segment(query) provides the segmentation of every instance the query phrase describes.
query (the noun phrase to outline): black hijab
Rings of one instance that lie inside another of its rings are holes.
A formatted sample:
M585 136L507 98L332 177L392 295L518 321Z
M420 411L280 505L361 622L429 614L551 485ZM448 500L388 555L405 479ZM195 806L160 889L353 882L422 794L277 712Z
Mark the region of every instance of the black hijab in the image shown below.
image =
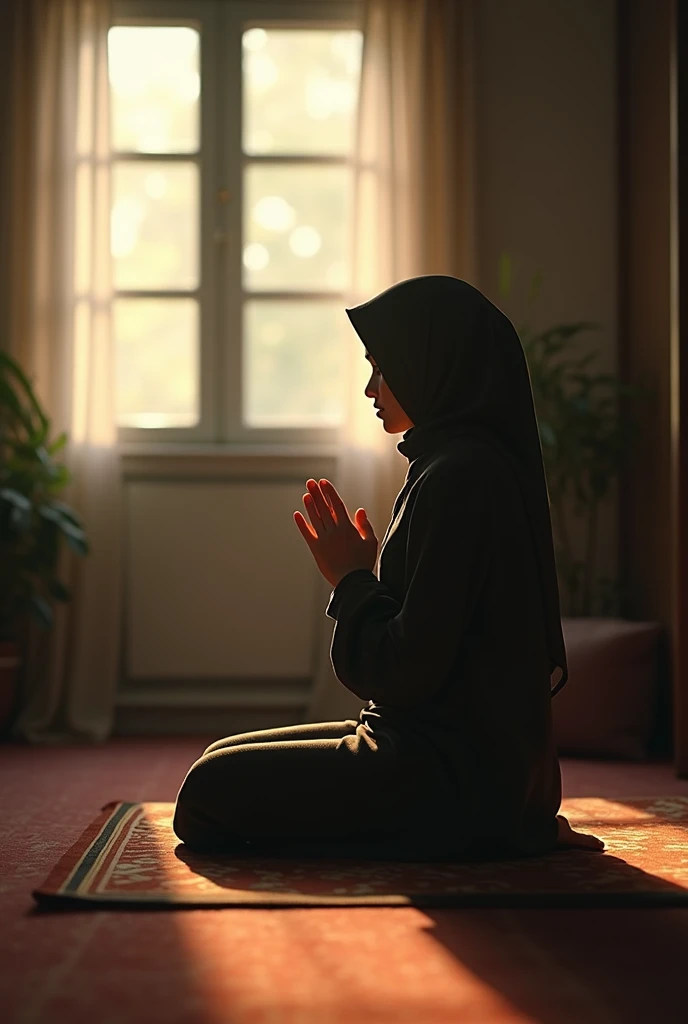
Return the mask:
M443 275L426 275L399 282L366 302L346 311L357 333L379 367L395 398L414 424L396 448L411 461L440 447L446 440L459 436L477 436L490 443L514 470L523 496L539 568L551 673L559 666L563 674L551 690L552 697L564 686L568 678L547 486L529 373L521 342L511 321L477 289L463 280Z

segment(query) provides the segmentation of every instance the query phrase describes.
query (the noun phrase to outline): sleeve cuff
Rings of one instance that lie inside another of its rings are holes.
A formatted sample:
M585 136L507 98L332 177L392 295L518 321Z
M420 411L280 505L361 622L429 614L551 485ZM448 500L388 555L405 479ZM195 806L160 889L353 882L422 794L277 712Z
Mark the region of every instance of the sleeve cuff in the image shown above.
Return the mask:
M326 611L326 615L336 620L341 602L344 596L348 591L352 583L355 587L357 580L379 582L378 578L372 570L362 569L356 569L345 575L331 592L329 601Z

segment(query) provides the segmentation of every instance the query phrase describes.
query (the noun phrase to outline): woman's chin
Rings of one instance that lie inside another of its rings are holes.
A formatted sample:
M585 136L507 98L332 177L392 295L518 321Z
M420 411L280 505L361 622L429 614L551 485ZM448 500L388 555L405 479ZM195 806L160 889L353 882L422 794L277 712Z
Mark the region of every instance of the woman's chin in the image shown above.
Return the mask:
M386 416L385 416L384 412L381 414L377 414L378 418L382 421L383 428L387 433L394 434L401 433L407 429L404 425L396 422L392 419Z
M394 418L383 415L381 418L384 429L387 433L394 434L401 432L406 428L396 420Z

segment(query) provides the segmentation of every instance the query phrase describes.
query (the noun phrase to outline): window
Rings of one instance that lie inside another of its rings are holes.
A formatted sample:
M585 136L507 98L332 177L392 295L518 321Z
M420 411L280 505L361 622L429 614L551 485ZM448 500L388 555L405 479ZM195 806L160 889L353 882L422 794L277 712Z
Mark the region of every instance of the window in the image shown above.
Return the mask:
M122 440L160 439L228 442L329 440L343 415L343 354L353 338L343 306L349 281L352 210L352 151L363 39L356 25L357 4L310 0L129 0L117 3L109 40L113 166L111 241L114 287L113 328L117 361L117 412Z

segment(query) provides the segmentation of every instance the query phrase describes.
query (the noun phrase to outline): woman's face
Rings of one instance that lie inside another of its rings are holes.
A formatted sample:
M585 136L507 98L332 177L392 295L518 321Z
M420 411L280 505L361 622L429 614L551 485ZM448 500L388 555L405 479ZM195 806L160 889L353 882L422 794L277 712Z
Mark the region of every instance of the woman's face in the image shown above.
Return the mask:
M366 352L365 358L370 362L372 370L371 376L364 391L366 396L374 399L374 406L380 410L376 413L382 421L385 431L389 433L399 433L407 431L414 425L397 401L382 377L380 371L371 355Z

